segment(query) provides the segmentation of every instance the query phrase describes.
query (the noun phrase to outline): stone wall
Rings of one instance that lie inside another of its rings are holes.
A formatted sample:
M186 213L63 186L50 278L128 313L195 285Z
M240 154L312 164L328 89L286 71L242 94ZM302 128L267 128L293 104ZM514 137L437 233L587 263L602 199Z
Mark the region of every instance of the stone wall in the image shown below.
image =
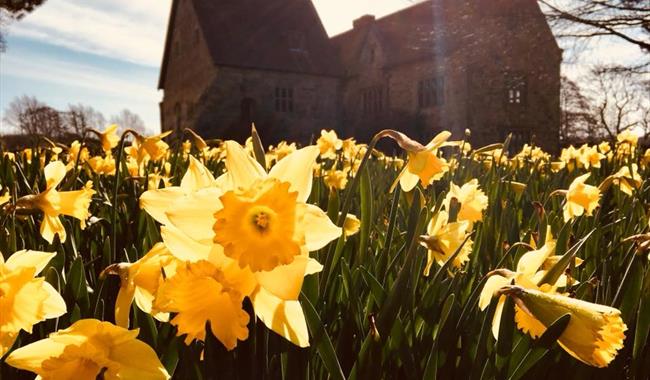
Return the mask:
M232 138L242 141L250 135L250 123L254 122L264 142L270 144L285 139L307 142L318 136L321 129L336 129L338 120L339 79L329 77L220 66L215 79L199 102L198 115L195 127L203 136L221 138ZM276 91L281 93L276 97Z
M190 0L179 0L175 21L172 26L170 42L165 75L162 79L164 90L164 96L160 106L162 131L181 130L187 127L192 127L196 118L197 105L201 96L216 76L217 69L213 64L204 35L198 26L198 22L192 4Z

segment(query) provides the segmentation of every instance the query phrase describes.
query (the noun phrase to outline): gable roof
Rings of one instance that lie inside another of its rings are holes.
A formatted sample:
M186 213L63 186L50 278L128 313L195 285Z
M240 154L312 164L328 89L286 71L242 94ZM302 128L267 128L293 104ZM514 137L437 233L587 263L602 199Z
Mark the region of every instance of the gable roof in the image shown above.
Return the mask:
M349 72L353 73L359 64L358 56L371 30L376 31L377 37L385 47L381 50L385 53L386 66L393 66L404 63L431 57L436 51L440 53L442 48L440 34L434 27L434 7L433 2L429 0L414 5L379 19L372 21L333 37L331 40L338 50L342 66L348 68Z
M327 76L340 76L340 67L334 50L311 0L188 0L191 1L214 64L246 68L271 70ZM171 44L170 40L179 0L174 0L170 17L159 85L162 89L167 60L170 53Z

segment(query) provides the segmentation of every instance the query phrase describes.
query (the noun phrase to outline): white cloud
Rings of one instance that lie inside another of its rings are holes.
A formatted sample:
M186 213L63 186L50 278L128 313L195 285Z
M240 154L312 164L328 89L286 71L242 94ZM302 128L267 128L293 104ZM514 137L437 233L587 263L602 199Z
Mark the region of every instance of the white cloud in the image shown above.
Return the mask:
M157 90L153 78L144 78L131 74L127 69L123 72L103 69L66 60L54 59L36 54L27 54L13 55L9 54L2 57L3 63L0 67L0 76L5 79L14 78L21 80L34 81L44 86L52 85L58 91L42 93L36 89L25 93L35 94L45 102L55 107L62 108L68 104L80 102L93 106L107 116L118 113L122 108L128 108L142 116L148 128L152 131L159 130L158 108L157 104L161 96ZM89 93L92 97L86 98ZM3 108L0 113L4 112Z
M53 44L80 51L87 52L149 66L156 67L161 63L170 0L96 0L92 1L72 0L55 0L47 2L40 8L21 21L12 25L9 30L10 35L30 38L46 43Z

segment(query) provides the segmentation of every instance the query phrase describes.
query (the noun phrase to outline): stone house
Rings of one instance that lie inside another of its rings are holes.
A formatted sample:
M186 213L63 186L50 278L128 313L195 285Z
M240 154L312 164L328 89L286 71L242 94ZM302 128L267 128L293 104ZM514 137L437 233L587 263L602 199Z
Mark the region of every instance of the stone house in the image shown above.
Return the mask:
M283 139L307 141L317 135L321 128L335 129L345 136L354 136L365 141L382 128L399 129L424 142L440 130L450 130L457 137L462 137L466 128L472 131L471 141L476 146L501 141L511 132L515 146L532 141L553 152L559 147L559 107L561 50L535 0L434 0L424 1L380 19L367 15L354 21L353 29L329 39L310 0L173 0L159 87L165 91L160 111L163 131L190 127L207 136L242 140L248 135L250 122L255 122L264 140L270 143Z

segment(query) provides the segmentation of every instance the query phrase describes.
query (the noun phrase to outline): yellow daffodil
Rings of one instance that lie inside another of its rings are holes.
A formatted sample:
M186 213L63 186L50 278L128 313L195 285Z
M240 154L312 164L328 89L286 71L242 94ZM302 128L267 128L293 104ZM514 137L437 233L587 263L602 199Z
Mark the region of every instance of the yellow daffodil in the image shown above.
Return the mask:
M629 166L627 165L621 167L617 173L613 174L613 182L618 185L620 190L627 195L632 196L634 190L639 189L643 181L642 180L638 172L638 166L635 162ZM630 167L631 166L632 170L630 172Z
M458 212L457 219L459 221L468 221L472 223L482 220L482 214L488 205L488 198L480 188L477 179L473 179L460 187L453 183L450 183L450 190L443 202L445 209L449 211L452 197L460 203L460 208Z
M343 141L339 139L335 131L332 130L328 131L322 130L319 138L316 143L318 147L320 152L320 156L325 159L329 158L330 159L336 158L337 152L341 149L343 145Z
M237 270L247 274L253 281L254 287L239 288L239 292L251 299L256 314L269 328L302 347L309 345L305 320L298 299L304 276L320 271L321 265L308 257L308 252L319 249L341 235L341 229L333 225L325 213L317 207L305 203L311 191L313 166L319 153L318 147L312 146L295 151L282 159L268 173L237 143L230 141L225 143L227 172L215 180L211 176L195 174L208 171L197 170L191 175L189 169L180 186L143 194L141 204L161 225L161 234L167 247L179 259L192 262L205 261L228 276L227 272ZM189 323L189 319L178 319L179 324ZM183 326L182 331L190 331L193 327ZM184 280L191 281L187 275Z
M326 185L331 189L336 189L341 190L345 189L346 185L347 185L348 179L347 171L333 169L325 172L323 178Z
M177 313L170 323L178 327L178 335L186 334L185 341L188 345L195 339L203 341L205 337L205 326L209 320L212 333L221 341L228 350L235 349L238 340L247 340L249 316L242 308L242 303L245 296L252 293L256 285L253 277L250 272L239 269L237 263L231 262L229 267L220 268L212 262L204 260L192 263L187 263L178 267L176 273L161 285L155 303L155 310Z
M630 129L632 128L628 128L621 132L617 135L617 142L620 144L628 144L632 147L636 147L638 143L639 136Z
M68 152L68 160L67 169L69 170L74 167L77 163L82 164L88 160L90 156L89 150L85 147L81 147L81 144L75 140L70 146Z
M361 225L361 221L353 214L347 214L344 221L343 230L344 235L347 237L354 235L359 232L360 227Z
M162 243L157 243L145 256L133 263L125 263L113 264L105 269L101 275L108 274L120 275L120 287L115 306L115 319L117 326L129 328L129 316L131 305L134 300L139 309L161 321L168 321L169 313L156 313L152 312L153 301L164 278L174 276L176 269L182 262L172 255Z
M453 260L452 266L456 268L461 268L464 263L468 260L472 249L472 241L469 240L462 245L466 238L470 225L469 221L452 222L448 222L449 216L446 210L442 210L433 216L427 227L427 234L420 237L420 244L428 249L427 256L427 262L423 275L428 276L432 265L434 261L442 265L460 248L460 252Z
M56 234L63 243L66 239L66 232L64 227L59 218L59 215L66 215L79 219L81 223L81 229L85 228L85 221L90 216L89 207L92 197L95 192L92 188L92 182L88 181L83 189L75 191L57 191L56 188L66 175L66 167L61 161L55 161L50 163L44 168L44 172L47 185L45 191L35 195L30 195L20 198L17 202L16 206L28 209L40 209L44 214L40 229L41 235L51 244Z
M138 379L147 380L170 379L169 375L159 360L154 350L144 342L137 340L138 330L129 330L94 319L81 319L68 328L51 334L48 338L30 344L14 351L6 358L6 363L16 368L33 372L44 380L53 379L69 379L92 380L97 378L114 379Z
M448 139L451 135L451 132L443 131L436 136L425 146L423 150L413 151L407 151L408 159L404 168L398 177L402 190L406 192L410 191L417 185L418 181L425 187L429 186L433 181L441 178L449 169L447 161L443 158L438 156L438 150Z
M566 193L566 200L563 212L565 222L583 214L591 216L593 212L599 205L600 193L598 187L585 184L585 181L589 178L590 174L589 172L574 179Z
M522 314L536 322L525 326L531 330L531 335L538 337L554 322L565 314L569 314L571 318L567 327L558 339L558 342L567 353L586 364L597 367L606 367L615 357L623 345L627 328L621 317L619 310L614 308L568 297L563 295L545 293L534 289L530 289L517 286L506 286L498 292L513 297ZM517 320L518 327L521 322Z
M579 150L575 149L572 145L567 148L563 148L561 152L560 159L564 164L564 168L565 166L569 172L572 172L575 168L580 158Z
M589 169L591 167L596 168L600 168L601 166L600 162L607 157L604 154L600 153L596 147L590 147L585 144L578 151L578 163L581 168Z
M66 313L66 305L64 300L54 288L42 277L34 277L41 272L56 253L23 250L14 253L5 262L3 257L0 253L0 357L4 355L12 346L20 330L32 333L32 326L44 320L58 317Z
M488 307L493 296L497 295L499 289L513 282L518 285L528 288L538 289L537 283L543 278L546 271L540 271L540 269L548 258L552 256L555 251L556 243L549 234L545 243L541 248L527 252L519 259L515 272L505 269L498 269L489 273L488 278L481 292L479 300L479 309L484 310ZM500 296L494 314L492 324L492 332L495 339L498 339L500 322L503 308L505 301L505 296ZM566 276L562 274L554 286L543 285L543 291L554 292L556 287L565 286L566 282Z
M115 161L111 154L110 151L106 151L106 157L96 156L88 159L87 163L96 174L101 175L115 175L116 168L115 165Z
M105 130L99 133L100 140L102 148L105 152L109 152L115 147L116 147L119 142L120 138L116 133L118 128L117 124L112 124L107 126Z

